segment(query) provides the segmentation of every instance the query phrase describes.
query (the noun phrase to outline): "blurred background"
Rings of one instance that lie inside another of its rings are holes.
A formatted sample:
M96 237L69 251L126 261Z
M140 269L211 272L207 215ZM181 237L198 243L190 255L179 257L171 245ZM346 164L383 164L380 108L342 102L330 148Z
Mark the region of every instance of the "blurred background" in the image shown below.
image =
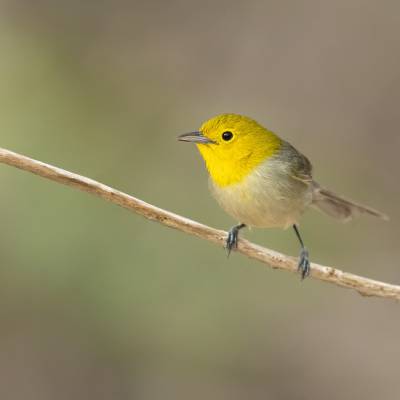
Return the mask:
M225 215L208 193L206 171L195 147L175 141L178 134L197 129L204 120L223 111L247 114L286 138L313 161L317 181L340 193L390 214L390 223L364 218L345 226L311 210L302 221L302 233L314 261L392 283L400 283L398 156L400 141L400 3L396 1L350 0L326 1L145 1L0 0L0 146L96 179L151 203L218 228L228 229L235 221ZM354 292L309 279L301 283L296 275L274 270L235 253L228 260L221 248L149 221L89 195L2 165L0 207L0 398L5 399L141 399L396 399L400 390L399 371L400 305L394 301L362 297ZM298 242L291 231L257 230L244 232L248 239L291 255L298 255Z

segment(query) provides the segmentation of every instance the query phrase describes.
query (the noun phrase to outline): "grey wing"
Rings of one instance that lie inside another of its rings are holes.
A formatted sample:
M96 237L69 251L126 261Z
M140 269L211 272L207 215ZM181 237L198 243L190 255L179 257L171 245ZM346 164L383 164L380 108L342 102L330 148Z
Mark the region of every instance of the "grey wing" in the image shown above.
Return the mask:
M288 164L289 168L289 172L292 177L293 178L304 183L308 185L313 182L312 175L312 167L311 163L306 156L302 154L286 141L283 144L281 153L284 157Z

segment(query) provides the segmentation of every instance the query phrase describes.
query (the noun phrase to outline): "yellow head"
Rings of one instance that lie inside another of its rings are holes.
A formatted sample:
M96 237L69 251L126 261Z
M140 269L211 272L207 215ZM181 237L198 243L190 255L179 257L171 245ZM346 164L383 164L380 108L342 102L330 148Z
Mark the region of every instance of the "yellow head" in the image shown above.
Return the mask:
M205 162L210 175L213 180L218 186L222 187L237 183L241 181L259 165L277 152L280 149L282 141L276 135L259 124L250 118L235 114L221 114L210 119L202 124L199 131L193 132L179 136L179 140L192 142L196 143L199 150Z

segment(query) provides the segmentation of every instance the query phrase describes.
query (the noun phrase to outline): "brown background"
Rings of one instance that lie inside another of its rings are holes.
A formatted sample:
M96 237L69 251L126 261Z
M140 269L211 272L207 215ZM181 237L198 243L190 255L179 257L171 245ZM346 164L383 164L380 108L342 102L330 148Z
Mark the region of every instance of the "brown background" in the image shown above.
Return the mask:
M220 228L229 228L234 222L221 211L208 193L206 173L196 149L175 141L178 134L197 129L203 120L222 112L236 112L252 116L293 143L313 161L317 180L336 191L389 213L390 223L365 218L344 226L311 210L302 221L303 234L314 261L393 283L400 283L399 248L399 203L400 3L396 1L201 1L0 1L0 120L1 146L97 179L167 209ZM392 301L362 297L350 291L311 280L301 283L295 275L275 271L235 254L228 261L220 248L155 224L92 197L5 166L0 166L1 195L0 200L0 398L5 399L278 399L397 399L399 391L400 305ZM247 238L295 256L299 249L292 231L269 230L246 232Z

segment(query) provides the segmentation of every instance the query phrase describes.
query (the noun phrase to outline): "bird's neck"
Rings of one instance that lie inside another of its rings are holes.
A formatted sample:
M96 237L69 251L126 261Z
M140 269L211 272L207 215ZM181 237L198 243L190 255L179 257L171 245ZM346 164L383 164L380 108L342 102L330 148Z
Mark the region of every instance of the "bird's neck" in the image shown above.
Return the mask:
M278 137L274 137L274 141L269 141L267 145L252 146L247 149L240 148L239 151L232 150L229 154L219 154L218 150L206 149L200 149L210 176L216 186L223 187L238 184L244 180L249 175L260 165L276 154L280 149L282 142Z

